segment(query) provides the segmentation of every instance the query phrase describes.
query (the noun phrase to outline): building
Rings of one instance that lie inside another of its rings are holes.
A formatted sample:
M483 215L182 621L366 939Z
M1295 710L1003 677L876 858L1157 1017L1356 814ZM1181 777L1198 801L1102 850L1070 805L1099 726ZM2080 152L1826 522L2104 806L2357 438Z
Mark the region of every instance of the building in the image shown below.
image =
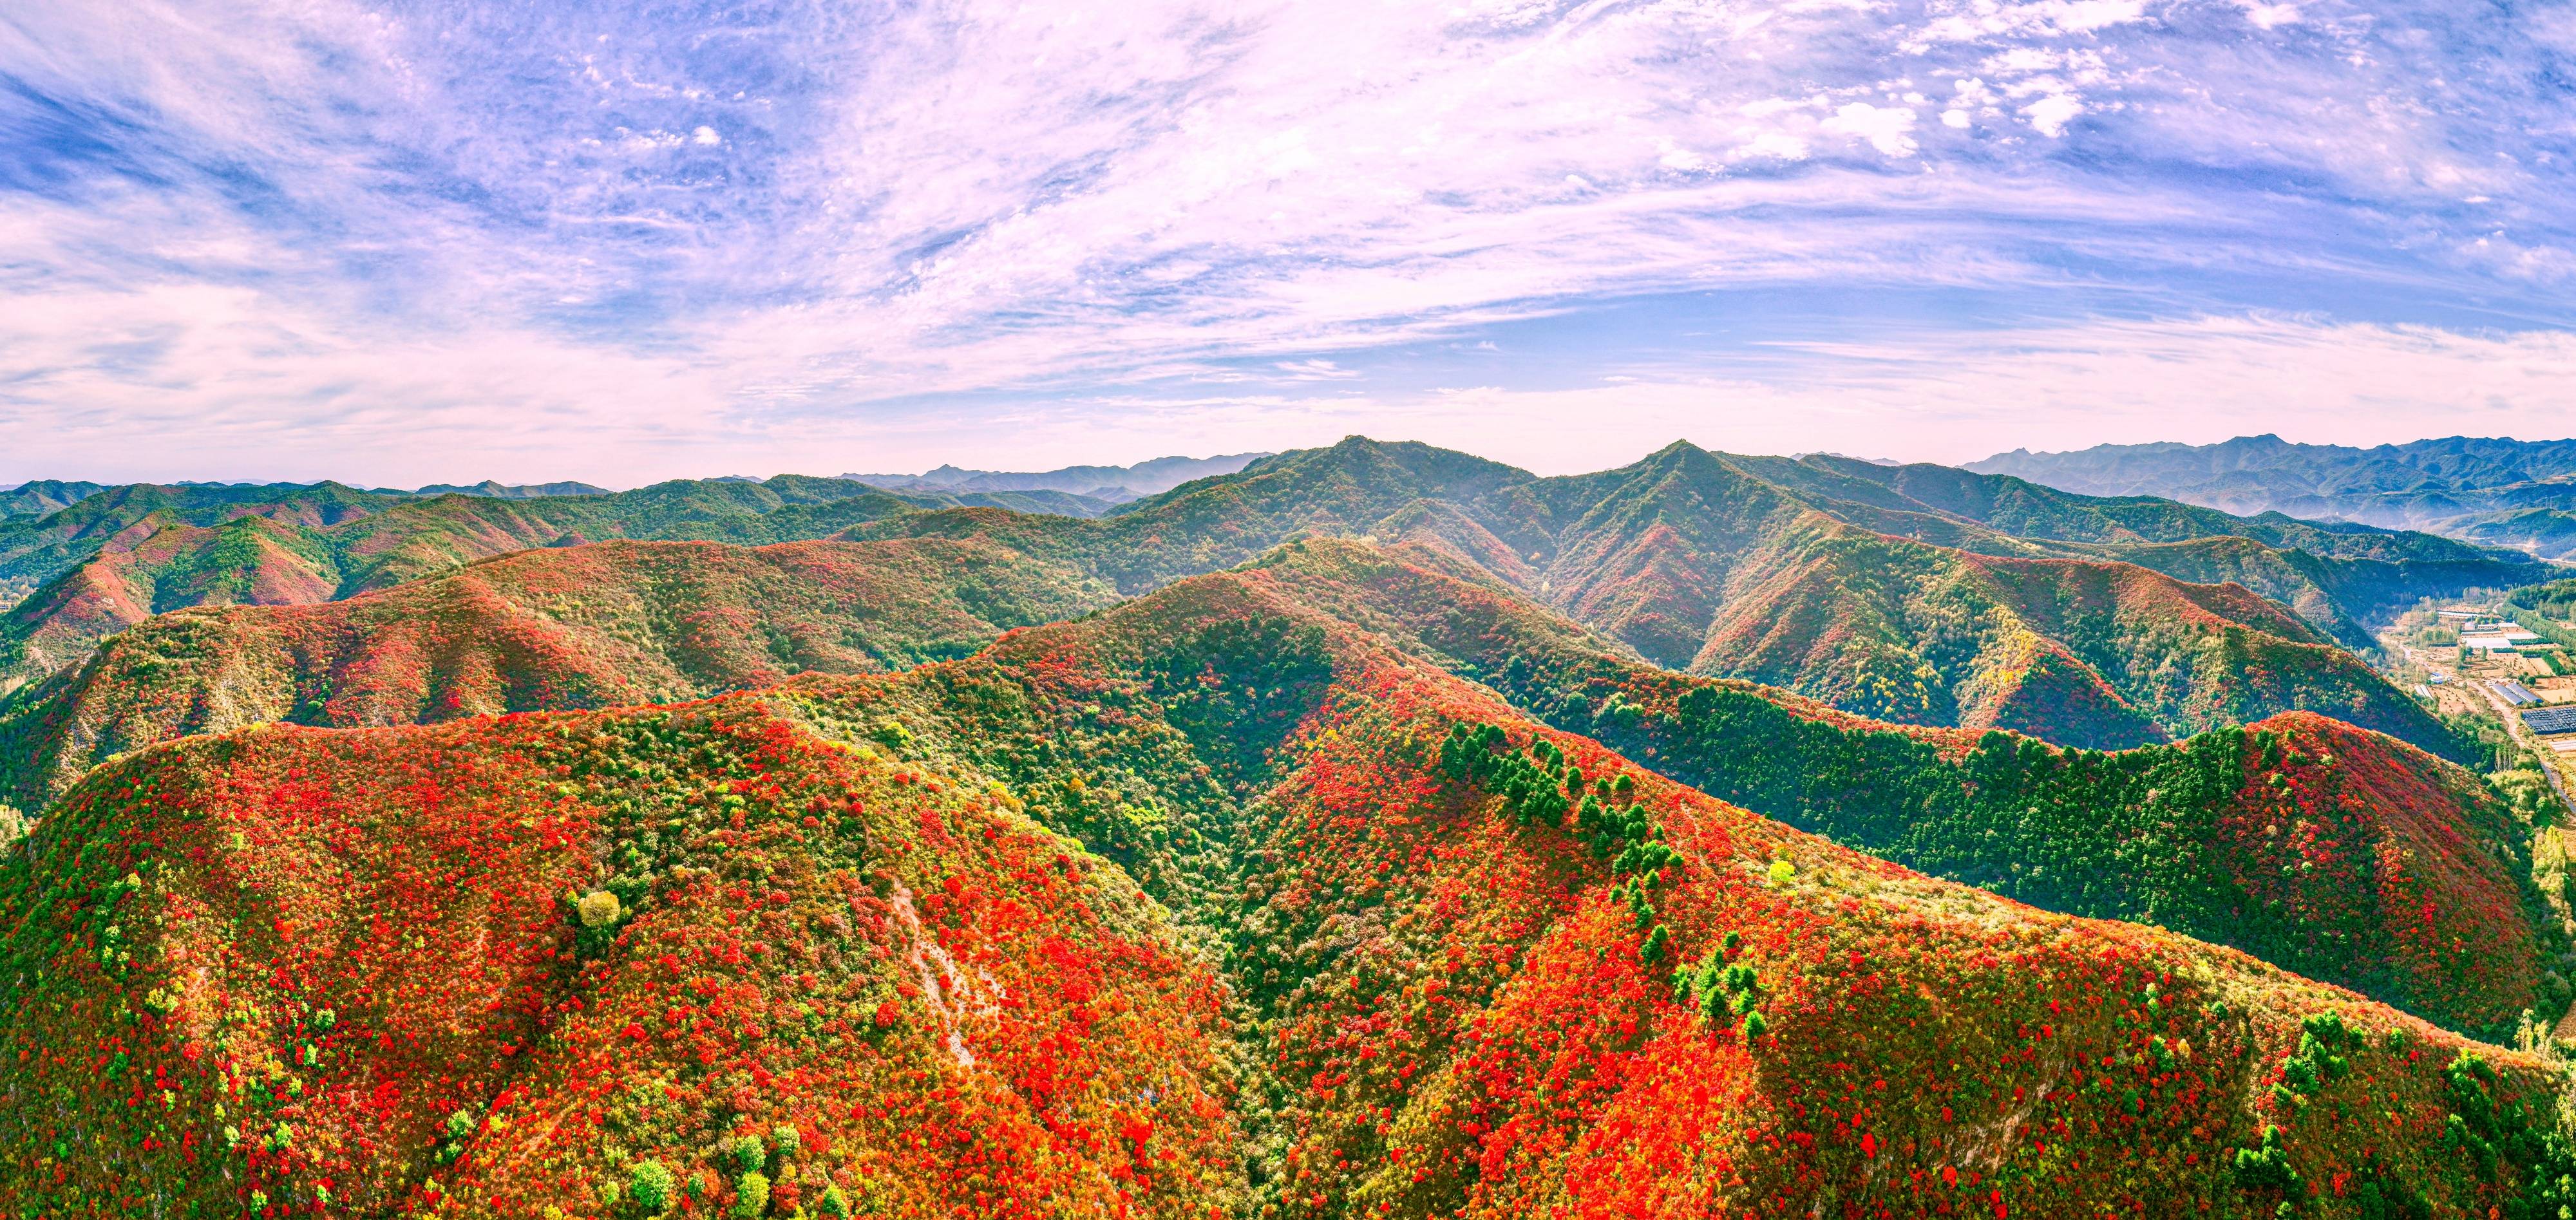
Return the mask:
M2491 653L2512 652L2520 645L2541 638L2525 628L2502 628L2479 634L2462 633L2460 641L2461 646L2471 651Z
M2546 738L2566 735L2570 744L2576 744L2576 707L2539 708L2522 712L2522 719L2526 728ZM2553 747L2559 742L2551 741Z
M2507 679L2491 681L2486 684L2513 707L2526 707L2539 704L2542 699L2524 684L2515 680Z

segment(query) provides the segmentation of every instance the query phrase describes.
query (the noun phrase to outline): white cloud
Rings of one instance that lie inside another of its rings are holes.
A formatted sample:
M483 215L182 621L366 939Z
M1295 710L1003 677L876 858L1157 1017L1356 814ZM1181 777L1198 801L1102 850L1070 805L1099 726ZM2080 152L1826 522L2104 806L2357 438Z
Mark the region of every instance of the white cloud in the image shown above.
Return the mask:
M2299 5L2294 3L2267 3L2262 0L2237 0L2238 6L2245 11L2248 20L2260 28L2268 30L2296 23L2302 19Z
M1797 161L1809 156L1809 148L1806 141L1779 131L1759 131L1735 148L1734 153L1740 159L1774 159L1784 161Z
M1359 378L1360 374L1355 370L1341 368L1334 361L1318 358L1305 360L1276 362L1275 367L1284 374L1287 380L1294 381L1347 380Z
M2080 98L2069 94L2055 93L2043 97L2021 109L2036 130L2052 138L2063 136L2068 123L2085 110Z
M1824 130L1849 136L1866 141L1881 153L1893 157L1911 156L1918 147L1910 134L1916 121L1916 111L1902 107L1877 107L1861 101L1842 105L1821 124Z

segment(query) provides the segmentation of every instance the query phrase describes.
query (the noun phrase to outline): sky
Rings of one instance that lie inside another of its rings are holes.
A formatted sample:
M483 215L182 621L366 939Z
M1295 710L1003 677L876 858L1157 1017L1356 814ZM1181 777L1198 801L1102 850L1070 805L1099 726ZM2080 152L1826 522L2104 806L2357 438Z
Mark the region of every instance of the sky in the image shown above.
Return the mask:
M2561 438L2576 426L2576 6L2496 0L1725 0L1367 3L1346 0L363 4L332 0L55 0L0 9L0 479L337 479L374 485L572 479L625 487L673 476L1054 466L1325 444L1351 433L1451 445L1549 474L1613 466L1679 437L1716 449L1964 462L1999 451L2253 434L2359 445L2455 434Z

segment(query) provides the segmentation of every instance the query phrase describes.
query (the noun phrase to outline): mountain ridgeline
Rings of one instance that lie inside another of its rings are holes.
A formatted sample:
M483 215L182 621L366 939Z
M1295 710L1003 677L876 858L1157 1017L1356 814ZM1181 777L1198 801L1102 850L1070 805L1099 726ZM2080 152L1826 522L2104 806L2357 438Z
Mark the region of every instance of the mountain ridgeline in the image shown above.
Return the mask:
M770 686L803 672L879 672L972 653L1008 629L1078 616L1117 601L1114 591L1082 571L971 540L907 539L882 542L807 542L748 548L709 543L621 542L521 551L379 592L311 606L189 608L167 613L106 641L94 659L0 706L0 801L36 809L101 759L163 740L273 721L344 727L430 723L478 715L685 701L717 693Z
M2303 712L2112 754L2061 748L2018 735L1880 724L1743 681L1695 677L1641 664L1571 622L1508 592L1462 579L1413 549L1317 539L1274 552L1245 572L1278 597L1367 629L1499 691L1530 716L1597 740L1711 796L1904 865L2058 911L2158 924L2225 944L2459 1026L2501 1035L2526 1007L2553 1014L2567 1008L2576 956L2531 883L2530 821L2466 769L2339 721Z
M949 464L918 475L845 474L839 477L893 491L961 494L1045 491L1077 495L1113 504L1160 493L1187 481L1235 473L1269 453L1246 453L1205 458L1165 457L1125 466L1070 466L1042 472L1010 472L962 469Z

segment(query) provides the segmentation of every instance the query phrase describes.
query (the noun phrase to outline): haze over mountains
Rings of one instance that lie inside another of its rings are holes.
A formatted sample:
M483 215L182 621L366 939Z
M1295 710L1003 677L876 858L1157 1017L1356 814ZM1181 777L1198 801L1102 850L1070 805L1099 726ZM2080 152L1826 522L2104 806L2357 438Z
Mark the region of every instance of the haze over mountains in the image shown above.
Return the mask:
M1072 466L1044 472L1009 472L966 470L947 464L920 475L843 474L843 478L897 491L928 490L954 492L1055 491L1075 494L1114 503L1156 494L1195 479L1234 473L1268 453L1246 453L1205 458L1164 457L1128 466Z
M1944 467L1718 454L1678 442L1618 470L1549 478L1447 449L1354 437L1107 503L1053 486L879 489L849 478L696 479L601 495L394 497L342 487L103 487L0 524L0 564L36 587L5 620L16 688L0 697L0 800L36 818L0 866L0 1208L275 1215L1456 1217L1548 1214L2531 1215L2576 1202L2576 1153L2556 1132L2556 1061L2498 1044L2576 1000L2567 892L2535 872L2547 787L2502 790L2459 763L2484 757L2354 655L2370 626L2430 595L2551 580L2556 566L2434 535L2067 491Z
M1967 465L1969 470L2014 475L2068 490L2103 496L2151 495L2243 513L2280 512L2299 517L2344 520L2391 528L2427 530L2491 546L2512 547L2555 560L2576 553L2576 442L2456 437L2366 448L2292 443L2268 434L2197 447L2177 444L2108 445L2062 454L2013 451Z

